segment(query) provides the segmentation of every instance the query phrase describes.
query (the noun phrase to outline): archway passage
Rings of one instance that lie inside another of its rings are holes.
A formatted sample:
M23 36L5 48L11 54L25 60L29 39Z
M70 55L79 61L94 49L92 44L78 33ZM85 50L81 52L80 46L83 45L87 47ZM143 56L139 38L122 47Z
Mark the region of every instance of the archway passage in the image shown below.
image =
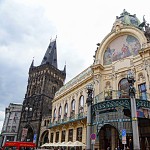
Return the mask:
M119 135L118 130L114 127L108 124L106 125L105 125L100 129L99 136L99 150L107 150L108 147L110 147L110 149L114 149L117 148L118 145L121 145L121 141L119 139Z
M28 130L26 140L28 142L32 142L33 140L34 135L33 130L31 127L31 126L26 127L28 128Z
M40 141L41 141L40 144L41 145L47 143L49 143L49 138L48 137L49 133L47 129L46 131L45 131L42 133Z

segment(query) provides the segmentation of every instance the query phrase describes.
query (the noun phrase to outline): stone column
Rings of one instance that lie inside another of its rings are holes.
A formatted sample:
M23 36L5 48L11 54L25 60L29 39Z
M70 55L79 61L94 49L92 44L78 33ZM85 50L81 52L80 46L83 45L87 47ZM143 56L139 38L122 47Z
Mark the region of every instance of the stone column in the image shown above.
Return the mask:
M56 136L56 132L55 130L53 137L53 144L55 142Z
M73 131L73 142L76 141L77 132L77 128L74 128Z
M131 104L131 110L132 124L133 140L133 149L136 150L140 150L139 136L138 125L137 115L136 108L135 91L136 93L134 86L134 81L135 83L134 77L132 72L130 72L127 77L127 79L129 83L129 93Z
M139 138L138 123L136 111L136 104L135 97L131 97L130 95L131 105L131 112L132 116L131 114L132 118L132 124L133 138L133 142L134 150L140 150Z
M62 130L63 129L59 130L59 142L61 142L62 134Z
M66 130L65 142L68 142L68 134L69 130L70 129Z
M86 146L86 150L91 150L92 149L91 144L91 140L90 136L91 134L91 128L92 124L91 115L92 111L91 113L91 109L93 98L92 99L93 90L93 86L92 85L88 85L87 90L87 92L88 96L86 101L87 103L87 137L86 141L87 139Z

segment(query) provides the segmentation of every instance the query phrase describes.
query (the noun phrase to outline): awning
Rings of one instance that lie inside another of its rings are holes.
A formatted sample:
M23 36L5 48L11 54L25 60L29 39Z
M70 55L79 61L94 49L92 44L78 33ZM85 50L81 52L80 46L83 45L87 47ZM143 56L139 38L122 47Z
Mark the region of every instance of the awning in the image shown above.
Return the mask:
M83 143L78 141L73 142L69 141L70 142L64 142L60 143L62 142L54 143L56 142L52 143L46 143L41 146L42 147L60 147L58 146L63 147L64 146L68 147L81 146L87 146Z
M66 146L66 142L63 142L58 145L63 147L64 146Z
M74 141L76 142L73 142L73 146L87 146L83 143L78 141Z
M73 147L73 142L69 141L70 142L67 142L65 146L67 146L70 147L68 146Z
M41 146L42 147L46 147L51 143L46 143Z

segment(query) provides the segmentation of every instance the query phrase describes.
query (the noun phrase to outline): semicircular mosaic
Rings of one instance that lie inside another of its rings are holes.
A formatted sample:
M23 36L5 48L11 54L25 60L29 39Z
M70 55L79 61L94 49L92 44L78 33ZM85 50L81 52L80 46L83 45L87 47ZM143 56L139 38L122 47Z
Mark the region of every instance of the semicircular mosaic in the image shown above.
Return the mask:
M117 38L109 44L107 48L104 53L103 60L103 64L106 65L113 64L111 63L118 60L132 55L135 56L139 53L138 52L141 48L140 41L139 43L138 39L131 35L124 35L122 36L121 36Z

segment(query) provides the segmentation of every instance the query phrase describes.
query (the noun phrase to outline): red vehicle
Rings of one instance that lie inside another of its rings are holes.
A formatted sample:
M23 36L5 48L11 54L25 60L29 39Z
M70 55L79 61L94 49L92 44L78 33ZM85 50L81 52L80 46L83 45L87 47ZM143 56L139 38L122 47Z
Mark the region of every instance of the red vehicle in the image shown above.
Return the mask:
M34 150L36 148L36 144L31 142L21 142L17 141L15 142L6 142L3 147L2 150Z

